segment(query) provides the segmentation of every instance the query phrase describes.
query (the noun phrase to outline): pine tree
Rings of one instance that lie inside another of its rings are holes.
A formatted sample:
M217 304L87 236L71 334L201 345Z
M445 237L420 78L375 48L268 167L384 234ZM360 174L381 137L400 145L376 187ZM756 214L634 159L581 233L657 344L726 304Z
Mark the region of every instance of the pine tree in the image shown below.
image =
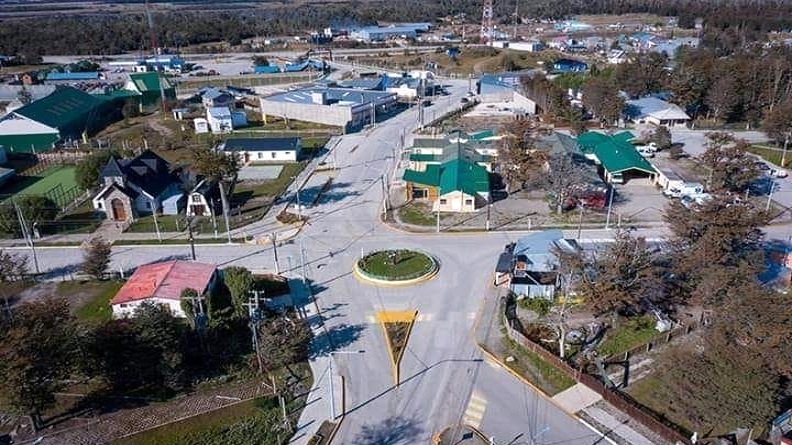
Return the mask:
M84 260L81 266L81 271L84 273L97 279L101 279L106 271L110 263L111 245L105 241L100 237L96 237L91 240L84 255Z

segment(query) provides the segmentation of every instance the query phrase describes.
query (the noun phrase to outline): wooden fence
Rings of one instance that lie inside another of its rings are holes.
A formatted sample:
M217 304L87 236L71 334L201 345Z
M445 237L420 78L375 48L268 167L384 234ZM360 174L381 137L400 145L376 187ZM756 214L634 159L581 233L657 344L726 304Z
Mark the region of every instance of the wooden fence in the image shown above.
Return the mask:
M628 395L618 390L609 388L601 381L593 376L573 367L563 360L532 341L522 334L515 326L516 319L509 319L504 311L504 321L508 337L527 350L535 354L559 371L601 395L603 399L615 407L663 438L673 443L690 444L689 434L658 414L651 411Z

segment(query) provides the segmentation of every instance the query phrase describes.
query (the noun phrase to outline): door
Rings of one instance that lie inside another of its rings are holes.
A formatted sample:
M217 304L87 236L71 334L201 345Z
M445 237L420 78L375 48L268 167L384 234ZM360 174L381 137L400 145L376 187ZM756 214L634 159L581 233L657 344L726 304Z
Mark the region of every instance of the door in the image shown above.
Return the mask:
M112 219L118 221L124 221L127 219L126 210L123 203L121 199L115 198L111 200Z
M202 204L195 204L191 206L191 213L196 216L203 216L205 211L205 206Z

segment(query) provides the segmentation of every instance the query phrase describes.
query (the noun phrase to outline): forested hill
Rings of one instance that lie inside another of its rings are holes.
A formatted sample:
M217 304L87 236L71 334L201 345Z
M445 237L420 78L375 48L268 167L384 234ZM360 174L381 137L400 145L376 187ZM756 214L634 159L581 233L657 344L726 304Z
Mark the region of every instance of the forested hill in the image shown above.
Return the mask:
M310 2L293 1L285 5L280 2L222 2L222 9L218 9L219 2L205 0L171 1L172 9L165 11L162 5L154 5L154 18L160 43L171 46L220 41L235 43L252 36L292 35L334 24L368 24L378 21L431 21L450 14L465 13L470 21L476 21L481 13L481 0L373 0ZM576 14L600 14L649 13L679 17L680 26L691 27L698 16L706 20L706 41L727 51L745 42L761 38L767 31L792 29L792 2L783 0L498 0L496 4L496 22L510 22L517 1L521 17L560 18ZM145 46L148 36L142 5L126 5L123 13L108 13L97 5L67 11L68 2L48 13L35 3L25 5L0 2L0 11L12 12L22 7L36 10L36 15L22 18L0 15L0 54L40 55L45 54L109 54L138 49Z

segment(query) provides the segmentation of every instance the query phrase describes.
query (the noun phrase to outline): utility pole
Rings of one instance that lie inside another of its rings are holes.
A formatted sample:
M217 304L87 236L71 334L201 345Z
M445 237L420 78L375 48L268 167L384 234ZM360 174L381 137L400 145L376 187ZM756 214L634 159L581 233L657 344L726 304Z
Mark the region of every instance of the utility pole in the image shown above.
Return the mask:
M436 233L440 233L440 216L439 201L438 203L438 207L436 215Z
M581 239L582 231L582 222L584 210L585 209L581 204L579 211L579 219L578 226L577 239L579 240Z
M278 276L280 273L278 258L277 249L277 232L273 232L270 234L270 238L272 243L274 259L275 272Z
M771 180L770 192L769 192L767 201L765 211L769 211L770 209L773 194L777 187L777 185L775 182L775 180Z
M30 230L25 219L23 214L18 204L14 200L13 204L16 211L21 230L26 243L31 250L31 255L33 259L35 271L38 275L40 273L40 269L33 239L31 235Z
M487 212L485 228L486 231L490 231L490 221L491 213L490 215L491 205L491 196L492 195L488 194L487 199Z
M613 195L615 194L615 189L612 184L610 185L609 186L609 200L608 209L606 217L605 229L608 229L612 210Z
M253 291L249 297L248 302L242 304L248 308L249 322L249 326L251 330L252 340L260 374L264 372L264 367L262 359L260 355L260 349L257 332L260 319L259 309L260 309L260 291Z
M787 150L790 138L790 133L787 133L785 139L784 146L783 144L782 158L780 167L785 169L786 162L786 158Z
M187 221L188 233L188 241L190 245L191 253L191 257L194 262L196 259L195 243L193 233L192 223L192 219L188 219Z
M388 192L386 184L385 174L383 173L381 176L381 181L383 197L383 207L382 214L383 220L386 218L388 209Z
M150 200L150 205L152 209L152 214L158 241L162 242L161 232L160 231L157 218L157 210L155 202L152 200Z

